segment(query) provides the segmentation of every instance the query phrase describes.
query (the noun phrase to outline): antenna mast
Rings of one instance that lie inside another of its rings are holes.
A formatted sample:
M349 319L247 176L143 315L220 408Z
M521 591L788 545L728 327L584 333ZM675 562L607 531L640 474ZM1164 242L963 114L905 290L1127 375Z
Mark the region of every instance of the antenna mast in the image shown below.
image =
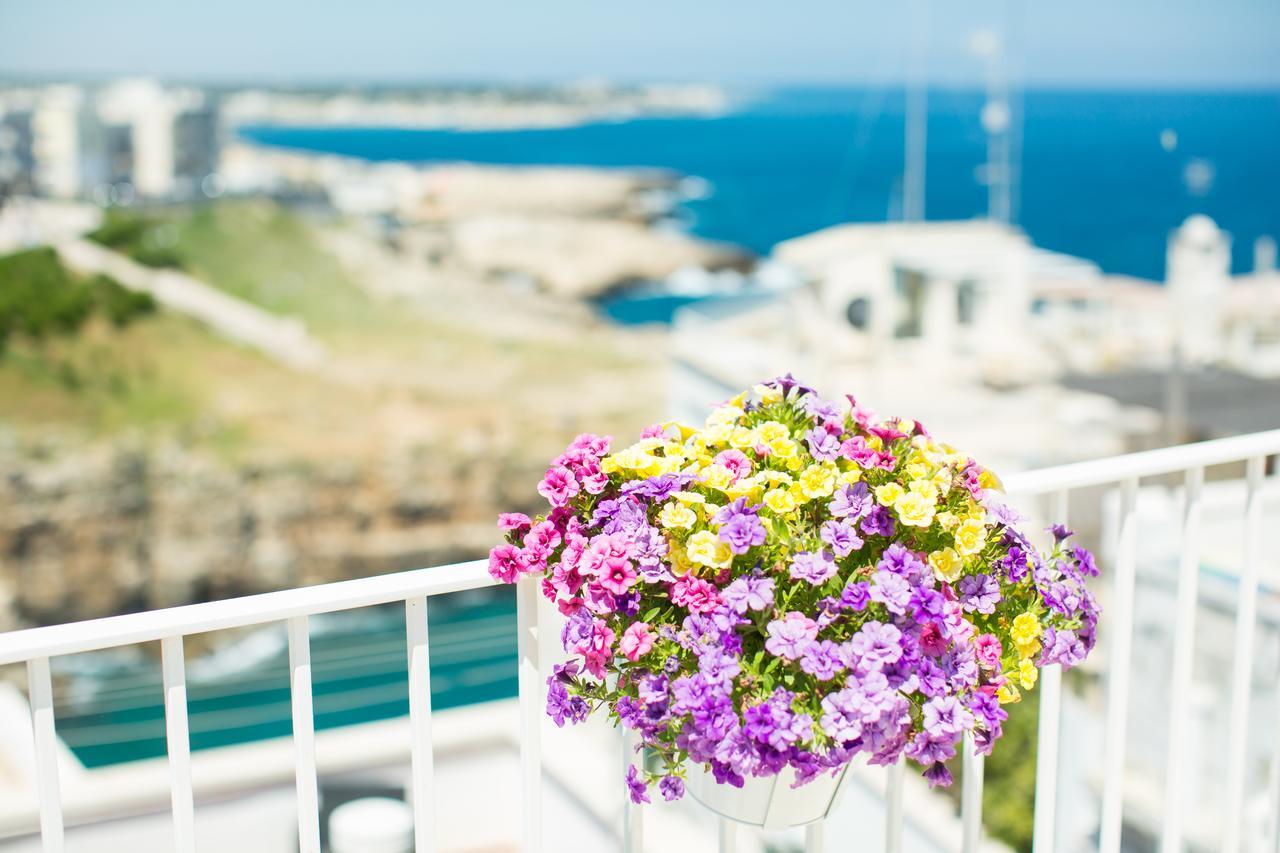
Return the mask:
M907 75L904 134L903 221L923 221L925 217L926 157L927 137L928 95L927 83L928 0L911 0L911 34L910 63Z

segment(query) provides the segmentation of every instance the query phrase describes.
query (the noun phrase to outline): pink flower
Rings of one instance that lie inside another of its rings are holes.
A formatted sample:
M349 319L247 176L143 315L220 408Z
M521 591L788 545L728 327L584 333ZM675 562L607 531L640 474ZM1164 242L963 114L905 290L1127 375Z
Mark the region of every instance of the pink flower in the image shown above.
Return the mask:
M582 465L578 471L578 475L581 480L583 488L590 494L599 494L607 488L609 481L607 475L602 472L596 459L592 458Z
M593 538L582 558L579 569L582 574L599 577L603 574L605 563L611 558L628 558L630 547L625 534L600 534Z
M531 519L526 514L520 513L500 513L498 517L498 526L501 531L506 532L514 531L518 533L522 533L528 530L532 524Z
M512 544L503 544L492 549L489 558L489 573L497 580L503 583L514 583L521 571L520 558L521 550Z
M616 637L615 633L603 622L596 621L593 626L592 634L586 639L575 646L574 650L584 656L584 661L587 671L598 678L604 678L605 668L611 661L613 653L612 645Z
M919 644L922 651L931 656L941 656L946 650L947 644L938 625L932 622L928 622L923 625L919 639Z
M552 523L544 520L532 528L524 537L523 542L527 549L543 554L549 554L561 541L561 536Z
M708 582L690 575L681 578L672 584L670 594L672 603L686 608L692 612L709 612L716 609L720 606L720 600L717 589Z
M624 594L637 583L638 576L630 561L622 557L610 557L605 560L599 575L599 582L602 587L618 595Z
M566 505L570 499L578 494L580 490L580 486L572 471L562 466L554 466L546 471L543 479L537 486L538 493L547 499L553 506L558 507Z
M766 649L769 653L787 660L793 660L801 657L807 647L816 640L819 628L816 622L798 611L789 611L782 619L770 621L767 626L768 638L765 643Z
M647 623L637 622L632 624L627 628L619 642L619 650L628 660L635 661L640 657L646 654L653 648L657 635L650 631Z
M752 464L749 458L739 450L733 449L721 451L715 458L715 462L727 468L733 472L733 478L735 482L743 477L751 475Z
M963 643L967 641L973 636L975 629L973 623L965 618L962 605L957 600L948 600L944 607L944 619L949 638L958 643Z
M976 656L980 665L985 669L992 672L999 672L1002 654L1002 646L999 639L995 635L987 633L976 636L975 643Z

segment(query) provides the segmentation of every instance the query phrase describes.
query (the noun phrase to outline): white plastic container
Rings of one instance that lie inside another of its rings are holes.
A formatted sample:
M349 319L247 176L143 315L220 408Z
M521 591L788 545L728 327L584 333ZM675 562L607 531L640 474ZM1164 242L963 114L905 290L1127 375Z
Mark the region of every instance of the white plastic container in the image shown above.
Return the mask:
M350 801L335 808L329 817L329 841L331 853L412 853L414 846L414 820L411 806L400 800L382 797L370 797Z
M717 783L713 775L699 766L690 765L686 775L686 790L700 803L715 813L738 822L768 829L778 829L811 823L826 818L836 807L850 777L850 766L846 765L838 774L824 773L798 788L791 787L795 780L795 772L789 765L776 777L747 777L742 788Z

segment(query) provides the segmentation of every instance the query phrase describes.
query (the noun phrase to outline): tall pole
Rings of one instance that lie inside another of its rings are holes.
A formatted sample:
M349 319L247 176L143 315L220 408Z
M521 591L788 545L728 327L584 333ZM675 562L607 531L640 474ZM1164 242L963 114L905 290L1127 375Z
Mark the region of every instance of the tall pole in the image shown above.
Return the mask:
M904 136L903 221L923 221L925 217L926 159L928 106L927 71L928 17L927 0L911 0L911 33L910 64L907 72Z

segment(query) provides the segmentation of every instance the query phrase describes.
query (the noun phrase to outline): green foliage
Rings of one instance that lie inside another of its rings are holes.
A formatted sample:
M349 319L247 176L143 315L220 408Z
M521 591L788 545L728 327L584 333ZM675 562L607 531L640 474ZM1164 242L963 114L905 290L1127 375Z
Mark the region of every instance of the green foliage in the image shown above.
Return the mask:
M153 267L182 267L182 257L174 248L176 237L174 226L161 218L129 211L111 210L106 215L100 227L88 235L90 239L126 255L140 264Z
M1038 694L1027 692L1019 703L1001 706L1010 714L1003 726L1003 735L984 763L983 820L986 831L1017 851L1029 853L1032 848L1038 721ZM958 803L962 786L957 784L945 791ZM957 758L949 765L959 781L961 760Z
M61 263L53 249L39 248L0 258L0 353L12 335L22 335L36 342L48 337L75 333L94 313L105 317L118 327L123 327L136 318L155 310L155 303L149 295L130 291L103 274L86 280L72 275Z

